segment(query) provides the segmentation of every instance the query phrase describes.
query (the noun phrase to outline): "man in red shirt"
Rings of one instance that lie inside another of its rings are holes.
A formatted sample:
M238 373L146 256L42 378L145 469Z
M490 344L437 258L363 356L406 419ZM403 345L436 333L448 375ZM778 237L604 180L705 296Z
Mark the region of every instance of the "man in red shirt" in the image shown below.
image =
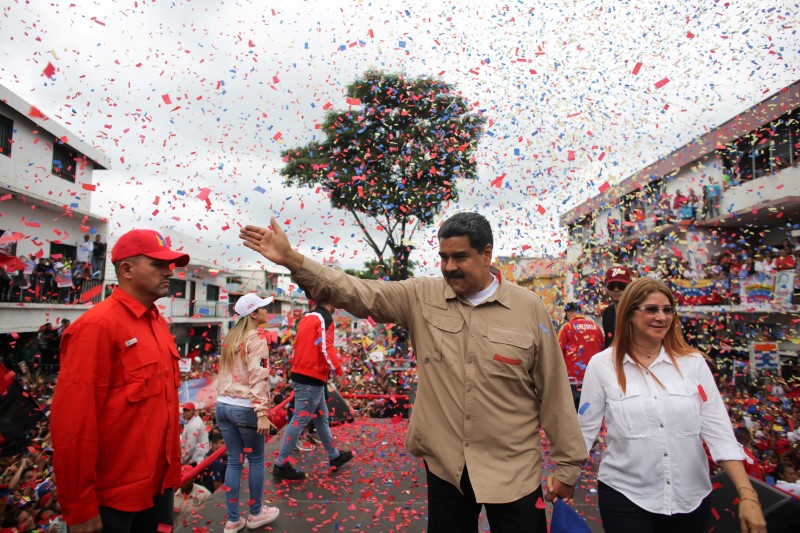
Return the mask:
M565 304L566 322L559 332L559 342L566 364L576 408L580 397L579 386L582 382L586 367L591 357L603 350L604 340L603 331L596 323L580 314L580 308L577 303L572 302Z
M291 378L294 389L294 416L288 424L284 434L278 457L273 466L273 475L278 479L299 480L305 479L305 473L294 468L288 459L295 447L302 431L312 419L318 435L327 453L330 466L337 470L354 457L350 450L337 450L330 431L328 411L325 394L326 385L331 369L338 376L342 376L343 372L334 346L334 323L332 315L336 308L330 303L322 302L301 318L298 324L293 347Z
M180 383L179 358L174 338L154 303L158 299L167 296L174 265L185 266L189 261L188 255L171 250L163 237L153 230L132 230L121 237L113 248L111 257L119 284L109 297L86 312L64 332L61 347L61 369L52 404L51 426L58 497L71 533L99 532L132 533L158 531L159 524L172 525L174 489L180 485L180 427L177 389Z

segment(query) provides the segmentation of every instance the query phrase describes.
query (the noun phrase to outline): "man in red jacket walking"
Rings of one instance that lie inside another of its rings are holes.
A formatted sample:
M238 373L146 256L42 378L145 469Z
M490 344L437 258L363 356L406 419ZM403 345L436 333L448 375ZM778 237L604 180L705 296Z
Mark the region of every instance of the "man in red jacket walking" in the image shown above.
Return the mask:
M181 463L178 388L180 384L179 357L173 336L155 304L158 299L167 296L174 265L185 266L189 261L188 255L171 250L162 236L153 230L133 230L121 236L111 252L118 283L111 296L86 312L64 332L61 343L61 368L52 404L51 421L54 466L59 500L70 532L153 533L172 524L174 488L180 486Z
M351 451L344 450L340 452L335 445L330 431L328 411L325 396L325 389L330 370L334 370L336 376L341 376L343 372L334 347L334 325L332 315L336 308L329 303L318 303L314 309L302 317L298 324L293 350L291 377L295 393L294 402L295 415L289 423L284 434L278 458L273 467L273 474L276 478L294 480L304 480L306 474L296 469L287 461L305 427L312 419L322 444L327 452L330 466L337 469L352 459L353 455Z
M593 321L584 317L580 311L580 307L577 303L571 302L566 304L564 308L567 321L559 332L559 342L565 361L576 407L579 401L580 395L579 387L582 383L587 365L592 356L603 350L604 338L602 329Z

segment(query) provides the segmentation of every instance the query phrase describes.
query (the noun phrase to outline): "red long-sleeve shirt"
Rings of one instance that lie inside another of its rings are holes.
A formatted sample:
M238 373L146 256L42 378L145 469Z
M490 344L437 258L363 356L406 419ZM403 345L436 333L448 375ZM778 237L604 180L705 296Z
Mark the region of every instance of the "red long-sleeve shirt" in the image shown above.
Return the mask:
M154 305L148 308L117 287L110 297L86 312L65 331L61 346L61 368L52 406L51 427L54 452L53 457L59 498L66 522L71 525L86 521L98 514L100 505L131 513L152 507L154 496L180 485L180 430L177 388L180 384L177 348L166 322Z
M567 367L569 377L582 383L586 367L591 357L603 350L605 340L602 329L593 321L579 315L574 317L562 327L559 333L559 342Z
M293 348L292 368L291 372L326 382L331 369L340 377L343 373L334 345L334 324L330 315L323 309L319 307L313 311L303 316L299 322Z

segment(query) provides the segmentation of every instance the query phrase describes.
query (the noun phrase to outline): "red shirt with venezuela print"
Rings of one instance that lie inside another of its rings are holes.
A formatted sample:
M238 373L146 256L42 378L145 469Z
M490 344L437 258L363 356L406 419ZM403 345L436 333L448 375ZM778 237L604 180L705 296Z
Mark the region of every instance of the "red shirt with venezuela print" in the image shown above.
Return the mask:
M602 329L593 321L577 314L563 326L559 332L559 342L567 367L569 378L578 382L582 382L586 367L591 357L603 350L605 340Z

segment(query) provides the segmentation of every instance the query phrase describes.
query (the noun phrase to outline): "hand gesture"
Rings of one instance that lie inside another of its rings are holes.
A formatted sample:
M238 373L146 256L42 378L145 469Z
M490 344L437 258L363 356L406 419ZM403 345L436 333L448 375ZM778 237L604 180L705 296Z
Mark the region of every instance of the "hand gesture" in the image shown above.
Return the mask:
M303 256L293 249L286 235L273 216L269 228L248 225L241 229L239 236L245 246L259 253L273 263L287 267L290 271L294 272L302 266Z

